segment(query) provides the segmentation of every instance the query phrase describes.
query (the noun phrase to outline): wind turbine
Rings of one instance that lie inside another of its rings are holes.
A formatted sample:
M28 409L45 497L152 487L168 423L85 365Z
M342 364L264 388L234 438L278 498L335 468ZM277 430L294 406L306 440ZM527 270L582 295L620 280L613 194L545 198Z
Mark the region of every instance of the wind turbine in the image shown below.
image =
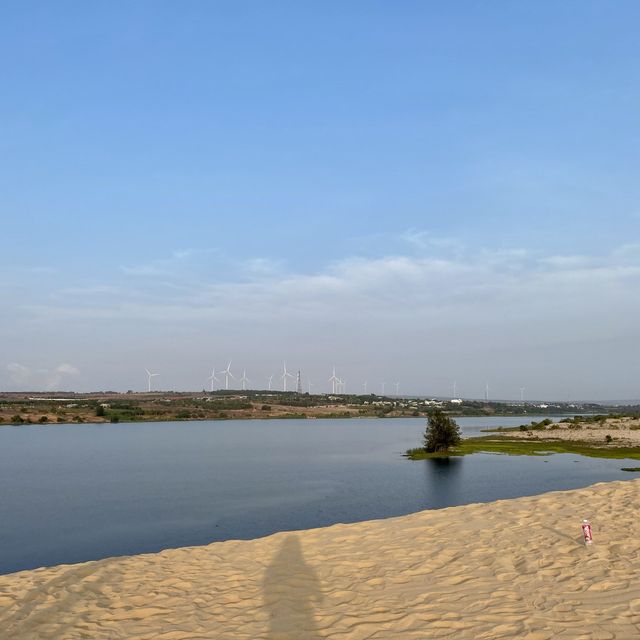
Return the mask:
M152 373L147 369L144 370L146 371L148 378L148 392L151 392L151 378L159 375L159 373Z
M346 380L344 379L339 379L338 384L339 389L339 393L344 394L346 394Z
M453 394L452 398L455 399L457 398L457 381L454 380L453 385Z
M214 381L219 381L219 380L215 375L215 367L213 367L211 376L208 377L208 380L210 380L210 391L213 392L214 390Z
M226 369L221 372L225 375L225 389L228 390L229 388L229 379L230 377L235 380L236 379L230 371L230 366L232 361L230 360L228 364Z
M240 377L240 381L242 384L242 390L246 390L246 383L250 381L249 380L246 376L246 369L244 369L243 372L241 379Z
M525 387L520 387L520 400L523 405L524 405L524 395Z
M268 390L271 391L272 389L272 381L274 376L273 374L267 377L268 383Z
M384 397L385 391L386 382L381 382L382 394Z
M334 364L332 374L328 381L332 383L332 393L335 394L336 392L336 382L340 382L338 377L336 375L335 365Z
M485 400L488 404L489 400L489 386L488 381L485 386Z
M293 378L294 376L287 371L285 362L283 362L283 373L281 377L281 380L283 380L283 391L286 392L287 390L287 377Z
M363 387L364 395L368 394L367 393L367 382L366 379L363 383Z
M399 387L400 383L398 380L394 385L396 389L396 394L394 395L398 396L399 394Z
M309 379L308 381L308 392L310 396L311 394L311 389L314 385L313 384Z

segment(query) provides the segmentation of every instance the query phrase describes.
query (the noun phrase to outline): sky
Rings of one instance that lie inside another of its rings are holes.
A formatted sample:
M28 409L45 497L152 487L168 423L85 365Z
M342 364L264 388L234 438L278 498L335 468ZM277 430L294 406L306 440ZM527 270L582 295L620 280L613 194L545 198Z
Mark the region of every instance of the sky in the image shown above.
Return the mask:
M284 362L317 392L327 391L333 365L349 391L394 391L408 394L451 395L454 381L461 396L503 398L558 399L640 399L640 41L637 36L640 6L634 1L436 2L64 2L5 1L0 9L0 300L0 390L144 390L150 368L157 389L197 390L207 386L212 367L246 373L252 388L265 388L269 374L279 378Z

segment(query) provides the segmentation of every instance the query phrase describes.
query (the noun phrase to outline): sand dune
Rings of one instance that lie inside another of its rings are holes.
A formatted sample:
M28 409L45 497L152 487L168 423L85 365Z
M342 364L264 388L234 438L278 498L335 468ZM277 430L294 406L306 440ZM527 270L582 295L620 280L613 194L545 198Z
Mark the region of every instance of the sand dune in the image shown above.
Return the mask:
M199 640L208 639L401 639L460 638L574 639L640 638L640 480L595 485L581 490L551 493L536 497L423 512L398 518L275 535L258 540L215 543L208 546L35 570L0 577L0 638ZM579 522L585 516L593 521L595 542L590 548L583 545Z

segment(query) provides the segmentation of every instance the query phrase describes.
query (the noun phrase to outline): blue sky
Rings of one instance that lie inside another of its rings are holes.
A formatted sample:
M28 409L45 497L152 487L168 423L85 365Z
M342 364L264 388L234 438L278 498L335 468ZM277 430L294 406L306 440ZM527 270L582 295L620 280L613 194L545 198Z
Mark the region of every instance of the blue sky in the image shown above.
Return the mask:
M538 397L639 397L638 331L630 320L639 310L640 151L638 5L634 2L357 2L297 3L221 2L55 3L7 2L0 11L0 212L3 234L0 328L7 338L0 388L141 388L144 366L161 370L165 388L201 388L204 372L233 358L260 385L284 358L322 385L334 360L352 384L397 377L406 393L447 393L455 377L462 394L480 396L486 379L499 397L518 397L521 385Z

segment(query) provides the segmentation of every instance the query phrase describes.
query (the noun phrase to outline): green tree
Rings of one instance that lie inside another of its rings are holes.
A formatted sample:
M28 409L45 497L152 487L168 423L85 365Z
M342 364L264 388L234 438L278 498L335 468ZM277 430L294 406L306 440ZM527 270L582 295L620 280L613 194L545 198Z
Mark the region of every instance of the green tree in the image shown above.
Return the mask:
M424 436L424 447L425 451L430 453L437 452L445 452L451 447L460 443L461 439L460 429L455 421L440 410L438 409L431 412L428 417L426 430Z

